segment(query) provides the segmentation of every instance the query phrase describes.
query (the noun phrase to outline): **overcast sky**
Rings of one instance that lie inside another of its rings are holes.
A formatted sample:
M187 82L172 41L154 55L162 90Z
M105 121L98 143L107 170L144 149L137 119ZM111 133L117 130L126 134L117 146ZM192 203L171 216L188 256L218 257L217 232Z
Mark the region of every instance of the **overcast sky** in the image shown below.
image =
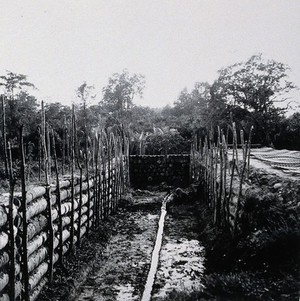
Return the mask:
M140 73L146 76L146 87L143 100L135 99L136 103L153 107L157 107L173 103L184 86L191 89L196 81L207 81L211 83L217 76L217 70L239 61L244 61L254 54L263 53L264 57L277 60L287 64L293 69L290 78L300 87L300 0L294 0L178 0L45 0L0 0L1 13L0 20L0 74L4 74L5 70L28 75L28 80L35 84L39 90L38 95L40 100L55 101L69 104L75 99L75 89L85 81L90 85L94 85L100 97L102 88L106 85L109 77L116 72L120 73L126 67L130 73ZM294 100L300 102L299 92Z

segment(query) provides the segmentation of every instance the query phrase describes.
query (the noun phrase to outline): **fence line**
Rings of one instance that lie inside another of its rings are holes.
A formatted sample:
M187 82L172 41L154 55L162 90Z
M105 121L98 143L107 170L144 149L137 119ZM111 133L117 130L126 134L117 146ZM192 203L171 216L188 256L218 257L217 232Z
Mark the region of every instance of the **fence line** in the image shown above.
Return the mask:
M51 283L55 269L59 265L63 265L69 253L74 251L75 247L79 247L83 238L88 236L92 229L96 230L100 226L101 221L116 211L118 201L129 183L128 160L129 139L123 134L107 133L103 131L96 134L91 144L86 138L84 147L80 147L76 133L75 114L73 109L72 137L70 137L69 147L65 146L64 151L71 149L71 175L59 175L58 162L56 152L56 141L55 133L47 125L42 108L41 144L39 143L39 151L42 155L39 165L44 167L44 183L30 188L25 181L25 173L26 165L24 157L22 129L20 133L19 145L21 156L21 180L22 192L15 192L14 187L13 169L11 165L10 193L0 196L0 301L9 301L20 300L33 301L37 299L40 292L47 282ZM62 170L66 170L66 162L63 162ZM8 144L8 154L11 154L10 150L10 144ZM56 177L51 177L54 171ZM43 178L40 170L39 177ZM65 154L63 160L67 160Z
M225 228L233 234L237 233L240 215L242 195L246 184L245 181L249 174L252 127L249 133L248 140L245 140L244 132L240 131L239 138L241 147L238 151L238 137L234 121L231 128L233 138L231 150L228 146L228 138L219 127L216 136L216 140L214 140L214 134L211 130L208 137L205 137L204 141L195 136L191 148L191 169L190 167L192 181L200 183L204 199L207 201L208 205L213 211L213 218L215 226Z

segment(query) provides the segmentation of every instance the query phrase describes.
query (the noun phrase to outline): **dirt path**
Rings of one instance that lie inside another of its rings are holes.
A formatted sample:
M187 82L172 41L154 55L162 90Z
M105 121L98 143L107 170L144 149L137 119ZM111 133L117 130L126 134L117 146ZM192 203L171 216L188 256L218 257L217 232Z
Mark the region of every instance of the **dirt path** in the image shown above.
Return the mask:
M80 289L81 292L76 300L81 301L89 300L94 301L129 301L140 300L143 293L151 260L152 252L154 247L158 225L161 203L165 193L147 193L140 192L121 208L115 217L116 221L111 239L101 255L96 261L93 271ZM201 288L200 280L203 273L203 249L197 239L197 228L198 222L195 214L196 210L196 203L185 200L185 202L168 204L162 247L159 259L159 265L153 289L152 300L159 300L172 290L180 291L195 288Z
M167 207L167 215L165 223L164 237L160 256L159 267L156 276L152 299L153 301L160 300L173 290L178 291L187 291L193 289L202 289L201 278L204 271L204 248L199 244L197 231L198 225L196 203L183 198L182 202L178 202L170 203Z
M139 300L142 295L151 259L151 255L155 240L160 209L161 202L163 193L151 194L139 193L142 195L137 195L126 204L123 209L121 208L116 216L116 224L111 238L101 257L97 259L92 273L81 288L81 292L76 301L90 300L93 301L125 300L129 301L134 300Z

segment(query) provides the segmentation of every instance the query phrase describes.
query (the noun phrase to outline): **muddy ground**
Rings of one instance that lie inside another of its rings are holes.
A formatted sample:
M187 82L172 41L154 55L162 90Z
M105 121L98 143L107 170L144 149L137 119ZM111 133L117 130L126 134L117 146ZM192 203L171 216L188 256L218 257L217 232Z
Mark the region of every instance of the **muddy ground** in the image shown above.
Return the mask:
M59 269L55 284L44 291L40 300L52 301L57 300L74 300L81 301L86 300L97 301L140 300L143 293L151 261L151 257L155 242L162 201L167 192L132 191L121 203L117 213L106 221L102 229L103 234L97 233L78 250L76 256L80 260L72 259L65 271ZM152 300L160 300L170 292L174 290L187 290L201 287L200 279L203 272L203 250L197 239L197 229L198 225L195 213L197 204L185 200L172 203L167 205L167 214L165 222L163 241L157 275L154 285Z
M81 286L76 300L80 301L87 300L129 300L139 300L143 292L144 286L151 260L151 255L155 240L160 209L160 205L163 198L163 193L141 193L129 198L122 204L120 209L115 217L116 221L112 235L101 255L96 259L93 271L88 277L86 282Z
M169 293L173 291L183 291L200 290L202 287L201 280L204 270L204 249L200 244L198 240L199 234L199 221L196 215L198 204L194 200L184 197L182 199L171 202L167 205L167 214L165 223L162 248L161 248L159 265L154 285L152 300L159 300L164 297Z

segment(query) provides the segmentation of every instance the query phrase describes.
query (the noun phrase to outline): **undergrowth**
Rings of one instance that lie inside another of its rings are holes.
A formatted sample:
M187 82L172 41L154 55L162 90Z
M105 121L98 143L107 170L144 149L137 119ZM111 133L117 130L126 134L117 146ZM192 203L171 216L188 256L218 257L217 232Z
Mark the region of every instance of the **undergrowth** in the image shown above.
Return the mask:
M204 202L200 204L199 213L199 237L206 249L206 271L203 281L205 288L203 292L172 292L164 301L175 301L180 300L184 301L211 300L232 300L243 301L262 300L266 301L287 300L293 301L299 300L300 245L300 184L289 181L284 182L279 190L273 190L273 183L277 180L260 177L264 185L258 188L254 184L243 200L243 211L241 216L239 233L235 236L223 229L216 229L212 222L212 213ZM267 184L272 180L272 185Z

